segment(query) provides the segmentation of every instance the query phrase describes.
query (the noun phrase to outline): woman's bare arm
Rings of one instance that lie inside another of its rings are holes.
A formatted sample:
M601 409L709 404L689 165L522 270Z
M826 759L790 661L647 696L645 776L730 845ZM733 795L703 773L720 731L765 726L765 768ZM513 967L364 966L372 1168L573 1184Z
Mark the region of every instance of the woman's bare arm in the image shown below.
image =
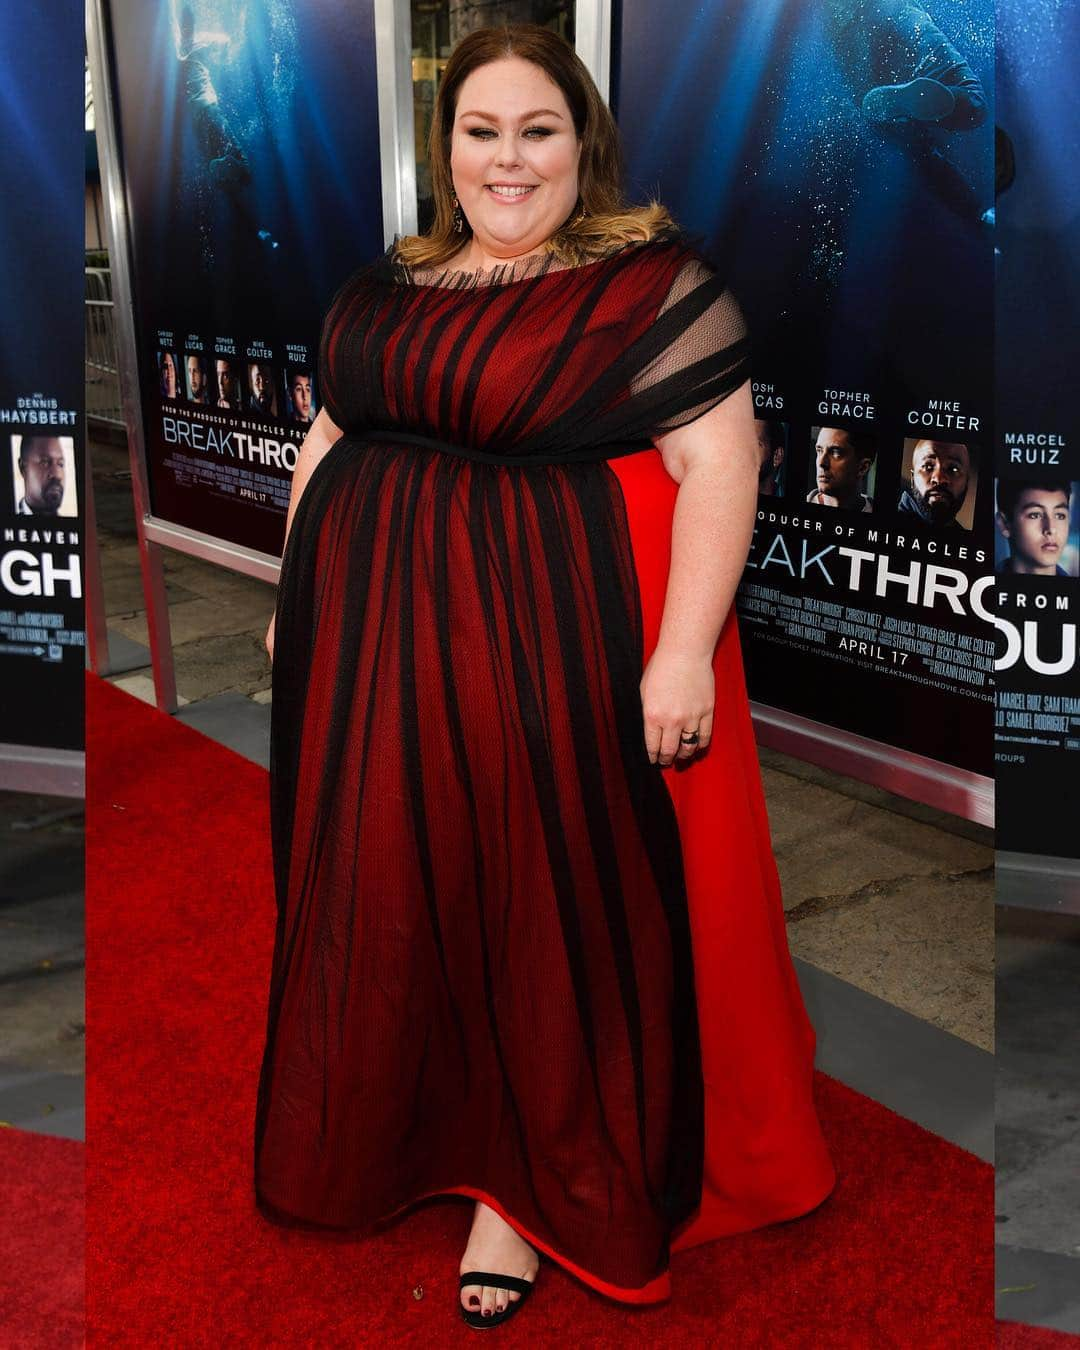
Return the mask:
M285 540L289 537L298 504L308 481L316 466L329 449L343 434L323 408L317 415L300 448L296 465L294 469L286 521ZM271 619L264 643L271 658L273 658L275 615Z
M710 658L732 603L751 544L756 502L759 456L749 381L714 408L690 424L656 439L669 475L680 485L674 512L670 573L658 645Z
M658 641L641 680L646 741L651 761L667 765L680 753L686 757L707 745L711 736L714 701L712 659L718 637L729 612L748 555L754 524L759 459L750 386L748 381L714 408L685 426L655 438L669 475L680 485L674 509L670 569ZM701 731L698 746L680 748L679 732L696 727Z

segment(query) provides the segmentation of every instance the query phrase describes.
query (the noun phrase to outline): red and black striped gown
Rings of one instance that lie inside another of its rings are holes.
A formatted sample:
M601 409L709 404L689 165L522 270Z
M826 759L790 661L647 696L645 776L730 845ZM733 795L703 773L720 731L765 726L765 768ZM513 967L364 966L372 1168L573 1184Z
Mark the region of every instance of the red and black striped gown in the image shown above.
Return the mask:
M791 967L733 616L715 649L716 707L712 745L683 769L648 762L638 683L659 634L676 489L650 437L700 416L748 378L747 342L738 307L717 271L682 235L670 232L567 269L546 256L476 273L448 271L422 284L388 252L345 282L326 315L320 349L321 396L342 436L318 463L299 502L283 560L277 606L272 719L271 804L278 919L255 1129L255 1199L268 1218L363 1230L428 1195L454 1193L485 1200L535 1246L600 1292L633 1303L667 1298L671 1250L808 1212L834 1184L810 1093L814 1039Z

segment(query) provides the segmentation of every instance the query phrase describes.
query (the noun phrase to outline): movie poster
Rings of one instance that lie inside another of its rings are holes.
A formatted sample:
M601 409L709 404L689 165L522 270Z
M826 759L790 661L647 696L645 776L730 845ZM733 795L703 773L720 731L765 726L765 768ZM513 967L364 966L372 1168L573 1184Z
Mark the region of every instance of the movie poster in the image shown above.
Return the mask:
M1080 859L1080 669L1077 634L1080 623L1080 415L1076 400L1076 318L1080 304L1080 182L1074 169L1080 154L1080 97L1075 78L1076 55L1080 48L1080 7L1046 0L998 0L997 395L997 478L995 491L997 666L996 760L999 848Z
M81 55L76 37L82 25L82 8L68 0L45 10L25 3L0 7L0 83L9 112L7 133L0 144L0 177L12 190L0 220L0 251L4 304L0 322L0 673L0 744L82 751L85 648L82 571L83 365L83 119L79 104Z
M345 6L326 0L109 0L109 36L122 166L129 208L139 369L152 513L168 521L272 555L280 555L292 477L302 439L318 412L317 349L320 321L332 295L346 275L384 250L372 0Z
M656 194L724 272L745 313L754 343L753 387L761 452L757 530L737 602L751 698L756 701L982 775L992 773L994 631L989 621L994 581L992 347L994 243L993 10L990 0L820 0L748 0L709 6L624 0L612 96L627 153L628 183L635 201Z

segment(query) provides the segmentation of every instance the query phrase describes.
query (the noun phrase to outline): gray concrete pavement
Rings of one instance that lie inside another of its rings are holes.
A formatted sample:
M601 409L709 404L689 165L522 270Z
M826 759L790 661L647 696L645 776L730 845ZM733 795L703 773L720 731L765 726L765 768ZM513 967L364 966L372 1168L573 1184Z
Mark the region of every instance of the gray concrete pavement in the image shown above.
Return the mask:
M1038 1249L1080 1259L1080 918L1003 908L999 916L998 1047L996 1077L998 1119L997 1198L999 1240L1013 1247Z
M16 1127L75 1138L83 1138L85 1012L83 871L84 823L82 803L68 799L9 792L0 793L0 1121Z
M993 1050L994 912L992 832L765 749L760 755L773 840L783 886L790 942L794 956L987 1052Z
M998 1244L998 1309L1001 1316L1080 1333L1080 917L1003 907L998 914L997 1066L996 1071L997 1132L996 1229Z

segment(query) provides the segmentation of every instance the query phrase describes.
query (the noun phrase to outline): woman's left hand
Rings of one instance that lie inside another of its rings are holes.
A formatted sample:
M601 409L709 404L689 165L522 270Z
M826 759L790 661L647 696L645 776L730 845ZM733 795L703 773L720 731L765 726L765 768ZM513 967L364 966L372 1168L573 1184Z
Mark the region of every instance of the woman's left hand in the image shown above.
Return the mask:
M691 656L658 647L647 662L640 684L646 746L651 762L667 767L677 759L685 760L707 747L711 738L715 695L714 673L711 659ZM682 733L699 733L698 741L691 744L681 743Z

